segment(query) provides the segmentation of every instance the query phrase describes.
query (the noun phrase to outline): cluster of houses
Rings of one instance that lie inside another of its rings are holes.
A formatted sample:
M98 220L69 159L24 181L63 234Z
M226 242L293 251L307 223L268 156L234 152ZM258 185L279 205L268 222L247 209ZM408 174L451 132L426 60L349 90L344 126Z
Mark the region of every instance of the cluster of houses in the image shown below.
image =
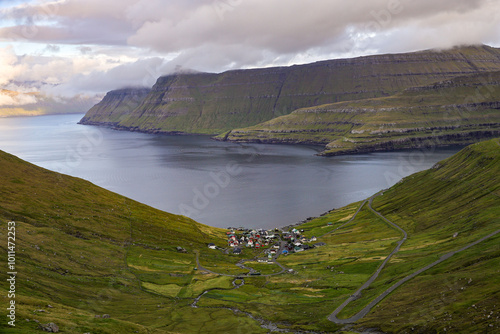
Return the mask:
M229 230L226 234L228 239L228 246L236 248L236 247L240 247L259 248L267 246L274 241L272 239L277 239L278 235L273 231L269 231L261 229L257 230L253 229L248 229L238 228L240 229L229 228ZM236 234L236 230L241 233L238 235Z
M308 238L302 235L303 230L299 230L294 228L289 232L283 233L283 239L289 242L288 243L286 249L289 252L300 252L317 247L324 245L324 243L319 243L312 246L308 244L316 241L317 239L315 236Z
M268 258L271 259L276 255L277 255L280 250L281 246L279 242L277 243L276 243L270 248L266 250L266 254L268 254ZM286 255L288 254L288 250L285 248L281 251L282 253L282 254Z
M273 230L234 228L228 228L228 232L226 232L228 245L233 249L233 254L241 254L242 248L245 247L258 249L262 247L273 246L265 251L270 259L279 253L285 255L286 255L292 252L300 252L325 245L325 243L320 242L313 245L309 244L317 241L316 237L308 238L300 234L305 231L293 228L290 232L284 232L277 230ZM278 240L279 240L280 239L288 242L282 248ZM208 247L212 249L217 249L218 247L214 244L209 244Z

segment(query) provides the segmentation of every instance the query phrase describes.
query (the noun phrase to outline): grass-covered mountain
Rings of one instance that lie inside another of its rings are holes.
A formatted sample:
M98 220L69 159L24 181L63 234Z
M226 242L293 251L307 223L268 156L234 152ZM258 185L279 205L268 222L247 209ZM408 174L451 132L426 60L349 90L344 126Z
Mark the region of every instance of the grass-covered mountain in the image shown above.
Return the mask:
M123 93L112 92L83 118L81 123L111 125L122 128L147 132L220 134L236 128L251 126L288 114L296 109L338 102L390 96L407 88L427 85L459 76L500 70L500 50L486 46L470 46L441 51L433 50L402 54L392 54L323 61L311 64L283 67L230 71L218 74L204 73L181 73L161 77L137 107L133 108L133 104L128 104L126 108L122 108ZM127 93L136 96L132 91Z
M106 125L116 125L126 118L131 112L139 106L146 96L150 93L151 89L147 88L126 88L108 92L101 101L92 107L82 121L83 124ZM87 116L92 115L92 118Z
M500 331L500 315L498 305L500 297L500 234L464 250L402 285L380 303L364 318L349 327L329 322L326 318L368 279L401 239L401 233L364 204L356 215L361 203L355 203L299 226L307 237L316 236L323 246L277 259L282 265L295 271L272 276L263 275L282 270L275 264L245 263L262 272L262 276L245 277L244 281L195 269L197 257L204 268L220 273L237 275L247 270L234 266L240 257L251 258L257 254L246 248L239 257L207 248L208 241L225 246L225 231L199 224L187 218L164 213L105 190L82 180L41 169L0 151L0 206L2 267L7 268L7 221L16 221L16 328L9 327L5 319L0 326L1 333L40 333L39 324L55 323L63 333L267 333L274 325L292 332L301 331L344 333L350 329L376 328L388 333L494 333ZM339 318L349 317L394 283L452 251L458 250L500 229L500 140L496 139L470 146L426 171L409 176L374 199L372 207L406 231L408 238L369 288L339 314ZM3 307L7 307L7 276L5 270L0 273ZM178 252L176 246L185 248L186 252Z
M194 259L192 255L177 252L176 247L182 247L191 253L195 249L205 249L207 241L223 245L225 241L223 230L199 224L187 218L162 212L108 191L83 180L59 174L37 167L0 151L0 203L2 270L1 274L2 308L7 308L7 222L16 221L15 243L17 280L15 298L17 309L16 327L12 328L3 320L0 329L1 333L41 333L35 320L45 324L54 321L64 333L164 333L169 331L155 331L155 326L161 326L161 318L166 317L176 307L177 301L148 291L147 282L163 282L166 278L147 268L159 268L173 274L192 274ZM109 313L110 319L94 318Z
M432 169L409 176L374 200L373 207L408 233L408 238L402 246L400 252L393 257L373 285L342 313L344 317L348 317L374 297L405 276L437 260L446 253L457 250L494 232L500 232L500 139L496 139L469 146L453 156L435 165ZM497 305L500 295L500 233L491 238L455 255L404 284L387 297L363 319L357 323L358 327L376 327L387 333L500 333L500 310Z
M325 145L324 155L331 155L434 146L468 144L482 139L500 136L500 72L486 72L480 74L461 76L424 86L408 88L393 96L329 104L296 110L288 115L277 118L255 126L242 129L236 129L218 137L222 140L245 142L286 143L304 143Z

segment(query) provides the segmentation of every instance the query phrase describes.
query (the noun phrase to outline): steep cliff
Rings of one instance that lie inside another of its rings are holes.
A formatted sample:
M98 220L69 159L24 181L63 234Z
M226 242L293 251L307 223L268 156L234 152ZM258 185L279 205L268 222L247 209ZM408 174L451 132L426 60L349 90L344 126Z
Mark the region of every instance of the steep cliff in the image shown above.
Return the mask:
M91 108L80 122L81 124L98 125L116 125L121 121L122 121L140 104L151 90L148 88L126 88L108 92L102 100Z
M402 92L389 97L368 99L356 101L330 104L296 110L292 113L252 127L234 130L217 138L224 140L239 142L285 143L305 143L326 145L323 155L332 155L435 146L471 143L483 138L490 138L500 136L500 72L485 73L458 77L429 85L409 88Z
M289 113L300 108L337 102L389 96L410 87L421 86L461 75L500 70L500 50L486 46L471 46L442 51L426 51L403 54L396 54L323 61L311 64L283 67L230 71L218 74L200 73L175 74L159 78L147 96L131 111L130 107L120 108L121 104L111 101L114 95L108 96L87 114L81 123L88 124L112 124L123 128L148 132L174 132L219 134L235 128L251 126Z

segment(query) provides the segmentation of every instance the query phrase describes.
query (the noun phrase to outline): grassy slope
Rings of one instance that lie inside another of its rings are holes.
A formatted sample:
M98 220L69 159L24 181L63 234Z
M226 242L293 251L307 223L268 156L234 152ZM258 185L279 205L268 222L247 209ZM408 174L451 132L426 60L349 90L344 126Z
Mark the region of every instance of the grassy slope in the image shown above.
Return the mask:
M119 126L153 132L176 132L220 134L232 129L255 125L282 115L287 115L295 109L336 102L388 96L409 87L420 86L461 75L489 71L500 70L500 50L484 46L458 48L441 52L427 51L404 54L384 55L325 61L304 65L285 67L230 71L219 74L198 73L172 75L159 78L151 92L132 113L114 109L112 102L103 110L90 110L87 116L87 121L104 123L120 121ZM103 117L104 114L113 114L111 118Z
M208 240L224 245L223 231L198 224L185 218L160 212L77 179L60 175L37 168L7 154L0 154L1 188L0 219L4 220L0 237L6 239L6 222L13 219L17 221L18 327L24 333L37 332L35 323L23 319L36 319L44 323L54 321L67 333L97 332L110 333L146 332L217 333L233 330L253 333L266 332L251 318L226 308L238 309L275 323L284 328L335 332L341 328L325 318L364 282L390 252L401 235L365 206L355 220L333 233L323 235L350 220L360 203L336 210L301 226L309 236L315 235L328 245L279 259L281 263L295 270L295 274L247 278L240 289L232 289L230 278L193 271L195 264L193 251L199 248L201 265L218 271L239 272L233 265L238 259L206 248ZM373 207L408 231L409 237L401 250L361 298L347 307L340 316L352 315L374 296L408 273L433 261L446 252L456 249L500 228L500 145L498 139L471 146L427 171L410 176L375 199ZM454 332L463 333L499 330L498 314L500 248L498 236L450 259L399 288L356 326L376 327L388 332L410 332L412 327L421 332L437 332L451 326ZM211 288L198 302L198 308L190 307L195 297ZM189 253L177 253L173 248L178 245L184 246ZM94 318L95 314L111 314L111 319ZM244 256L253 257L254 253L244 250ZM262 272L277 270L270 265ZM1 242L2 254L7 250Z
M6 268L7 221L16 220L17 280L16 302L18 306L16 329L12 332L37 333L37 323L25 319L38 320L42 323L55 322L67 333L131 333L135 331L153 333L155 328L177 323L170 318L177 301L146 292L159 282L164 283L172 280L191 282L197 274L192 270L196 265L192 249L206 250L206 242L214 242L220 245L225 245L224 231L199 224L187 218L162 212L102 189L83 180L61 175L36 167L5 153L0 153L0 206L2 267ZM213 311L200 310L196 324L201 324L211 319ZM6 270L0 272L2 296L6 296ZM227 326L239 324L239 317L235 316L226 320ZM190 254L176 253L175 246L185 247ZM111 314L111 319L95 319L96 314ZM3 320L0 328L3 333L11 331ZM231 312L218 309L217 314L227 317ZM158 329L159 333L168 332L164 329ZM177 274L183 277L168 275Z
M433 169L410 176L374 200L374 207L408 232L409 238L372 287L363 293L363 297L351 305L343 313L344 317L351 315L369 300L403 277L420 267L430 263L446 252L455 250L500 228L500 141L496 139L470 146L454 156L436 165ZM442 332L445 328L454 333L499 331L500 325L497 303L500 297L499 285L500 244L497 236L458 255L426 272L404 285L383 302L360 323L364 326L376 326L387 332L411 332L411 327L417 332Z
M496 137L500 132L500 72L492 72L478 75L460 77L426 86L408 89L401 93L389 97L331 104L298 110L289 115L277 118L253 127L232 131L227 139L233 141L248 141L294 143L313 143L327 145L324 154L329 155L425 146L431 144L438 145L471 143L481 138Z

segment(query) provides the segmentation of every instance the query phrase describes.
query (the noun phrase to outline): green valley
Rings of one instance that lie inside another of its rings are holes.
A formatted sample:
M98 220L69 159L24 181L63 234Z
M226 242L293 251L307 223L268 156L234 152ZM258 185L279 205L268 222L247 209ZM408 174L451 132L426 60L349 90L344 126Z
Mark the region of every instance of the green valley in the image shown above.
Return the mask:
M492 234L500 230L500 139L494 139L469 146L430 169L407 177L397 184L365 201L340 208L295 227L304 238L317 246L300 252L277 256L269 263L249 261L244 264L259 271L259 276L236 264L243 260L261 258L265 249L245 248L240 256L227 251L227 230L206 226L187 218L162 212L93 185L86 181L44 170L5 153L0 153L0 217L3 221L0 232L3 268L7 267L7 223L14 220L16 229L16 328L2 322L3 333L40 333L41 324L55 323L63 333L266 333L273 329L294 333L357 332L370 327L387 333L490 332L500 331L499 295L500 234ZM407 281L374 306L368 314L350 325L331 321L327 318L369 279L392 252L377 278L338 313L339 320L353 316L398 281L440 259L444 260ZM8 303L6 270L0 273L2 294ZM281 232L282 243L288 243ZM442 256L460 250L456 255ZM393 252L399 242L399 252Z

